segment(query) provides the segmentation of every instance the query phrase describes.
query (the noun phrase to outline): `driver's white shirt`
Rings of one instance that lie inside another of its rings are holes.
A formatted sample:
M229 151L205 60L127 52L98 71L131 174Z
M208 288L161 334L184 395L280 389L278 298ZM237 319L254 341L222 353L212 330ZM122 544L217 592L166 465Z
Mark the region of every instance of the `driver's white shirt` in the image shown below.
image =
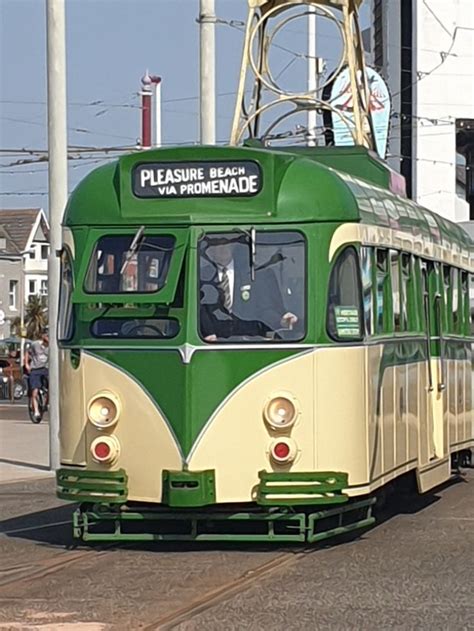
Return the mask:
M227 275L229 282L230 293L231 307L233 306L234 284L234 263L233 258L227 266L219 266L218 269L218 274L219 282L221 282L223 277L223 273L224 267L227 271Z

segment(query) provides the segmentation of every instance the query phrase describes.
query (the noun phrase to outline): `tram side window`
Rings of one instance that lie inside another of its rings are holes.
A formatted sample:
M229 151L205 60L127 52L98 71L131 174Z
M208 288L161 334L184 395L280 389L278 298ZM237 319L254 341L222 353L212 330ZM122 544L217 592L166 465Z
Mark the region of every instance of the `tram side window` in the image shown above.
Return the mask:
M401 321L401 305L403 297L400 285L400 277L399 262L400 256L398 251L392 250L390 252L390 272L391 278L392 300L393 324L393 328L394 332L399 332L402 330Z
M389 331L388 320L389 294L388 256L388 251L383 249L376 249L376 268L375 299L375 334L381 334Z
M469 294L470 316L470 328L471 336L474 336L474 274L469 274Z
M452 333L458 333L460 329L460 302L461 304L459 293L459 270L456 268L451 268L451 286L452 300L451 304L452 312Z
M365 327L366 335L371 336L374 332L374 300L372 288L373 263L374 251L372 248L366 247L361 248L361 267L362 287Z
M444 331L449 334L452 330L452 303L451 280L451 267L447 265L443 265L443 289L444 311Z
M401 283L403 299L402 306L402 326L404 331L416 331L418 327L418 323L416 297L416 283L414 261L413 255L406 253L402 253L401 258Z
M69 251L65 248L61 255L61 272L60 283L59 306L58 337L58 341L67 341L71 339L73 334L73 313L72 294L74 285L72 261Z
M460 274L461 302L462 305L461 310L461 332L462 336L469 335L470 327L469 323L470 321L469 292L468 273L465 271L461 271Z
M363 335L362 326L361 283L357 251L352 247L347 247L339 256L332 270L329 285L327 325L329 335L334 339L341 341L360 340Z

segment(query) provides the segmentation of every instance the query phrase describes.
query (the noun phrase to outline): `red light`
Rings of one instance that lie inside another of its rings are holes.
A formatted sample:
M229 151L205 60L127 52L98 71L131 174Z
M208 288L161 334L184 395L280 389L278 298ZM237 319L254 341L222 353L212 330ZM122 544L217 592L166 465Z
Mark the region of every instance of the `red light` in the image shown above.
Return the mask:
M276 458L281 459L285 459L289 456L290 452L290 446L286 443L282 442L278 442L275 446L274 445L273 452Z
M108 458L111 452L111 448L110 447L107 443L103 442L99 442L95 445L94 450L95 456L99 459L104 459Z

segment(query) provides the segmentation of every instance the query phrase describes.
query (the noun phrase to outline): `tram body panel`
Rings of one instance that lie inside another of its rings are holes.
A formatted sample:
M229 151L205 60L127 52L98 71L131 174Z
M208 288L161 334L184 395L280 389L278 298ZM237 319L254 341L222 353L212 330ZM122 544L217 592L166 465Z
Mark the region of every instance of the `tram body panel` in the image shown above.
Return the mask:
M87 421L84 392L84 369L82 364L74 367L71 360L71 350L61 349L59 355L59 369L61 377L59 381L59 400L60 428L59 434L60 442L60 455L62 463L80 466L85 466L87 462L86 452L87 448L85 434L85 428Z
M342 348L321 348L315 355L315 374L314 391L316 430L315 437L318 469L322 471L344 471L349 473L349 485L354 486L368 483L368 458L365 381L365 348L357 346Z
M161 473L163 469L181 470L183 461L178 444L163 414L139 382L132 376L101 359L88 353L84 353L82 362L84 377L84 393L85 401L89 401L100 392L109 392L119 397L121 410L116 425L107 430L99 430L89 421L86 426L86 440L89 447L96 438L113 434L120 443L120 453L112 465L98 464L87 449L87 467L92 470L115 471L121 468L125 470L128 477L129 499L154 502L160 502L162 493L162 478Z
M306 352L264 369L251 377L228 396L210 418L198 437L187 459L189 471L197 471L212 468L216 470L216 502L247 502L256 499L254 494L258 480L258 472L262 470L300 472L319 470L315 455L314 403L313 394L315 352ZM299 414L293 426L287 429L275 431L265 422L263 412L268 400L280 395L293 397ZM297 449L295 460L289 464L279 465L272 461L269 446L280 438L289 438Z

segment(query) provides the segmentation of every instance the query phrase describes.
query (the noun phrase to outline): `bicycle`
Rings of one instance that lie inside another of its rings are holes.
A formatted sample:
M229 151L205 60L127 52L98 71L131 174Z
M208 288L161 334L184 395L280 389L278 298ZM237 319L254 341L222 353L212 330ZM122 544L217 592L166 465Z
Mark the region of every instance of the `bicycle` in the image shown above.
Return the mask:
M48 379L44 375L41 379L41 385L38 389L37 395L38 411L38 416L35 415L34 409L31 389L29 389L28 398L28 409L29 417L32 423L37 424L41 422L46 411L48 406L47 404L48 398Z

